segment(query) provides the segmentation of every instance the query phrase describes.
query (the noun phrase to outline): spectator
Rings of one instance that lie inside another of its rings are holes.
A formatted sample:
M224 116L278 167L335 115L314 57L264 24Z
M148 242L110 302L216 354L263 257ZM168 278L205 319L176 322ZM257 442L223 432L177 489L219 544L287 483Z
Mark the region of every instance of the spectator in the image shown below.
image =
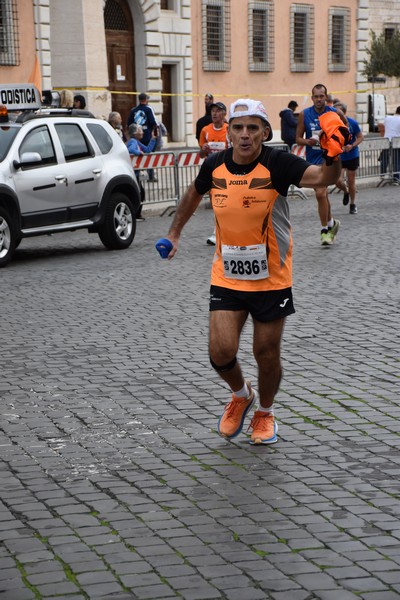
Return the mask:
M120 113L115 111L113 111L109 113L108 121L109 123L118 134L125 143L126 141L126 137L123 130L122 123L122 118Z
M279 114L281 121L281 139L291 148L294 143L295 145L296 138L297 118L294 113L299 104L293 100L289 102L288 107L280 112Z
M326 102L327 106L335 106L335 104L340 103L340 99L336 97L333 97L332 93L327 95L327 100Z
M128 137L127 148L130 155L139 156L154 151L157 141L155 132L152 133L152 137L149 144L147 146L142 143L143 135L143 130L141 126L133 123L128 127ZM136 215L136 221L142 221L146 220L142 216L142 206L145 201L145 191L140 179L140 171L135 169L135 172L140 190L141 198L141 203L138 211Z
M159 152L160 150L161 152L164 146L164 142L163 137L169 138L168 137L168 132L165 126L162 122L157 120L157 125L155 131L156 138L156 142L155 151Z
M213 94L207 92L204 97L205 110L205 114L197 120L196 125L196 138L199 142L201 130L212 122L211 113L211 106L214 102Z
M349 130L351 135L349 142L343 148L343 154L341 155L342 167L342 172L341 176L335 185L344 192L343 199L343 205L346 206L350 201L349 214L357 214L358 210L355 203L356 191L356 172L359 166L359 151L358 146L363 140L363 135L360 127L357 121L353 118L347 117ZM347 111L347 105L342 102L338 102L333 107L338 108L346 115ZM343 176L345 173L347 176L347 189Z
M83 95L77 94L79 95L75 95L73 101L73 108L83 110L86 108L86 101Z
M385 118L384 125L383 135L391 141L395 137L400 137L400 106L398 106L394 115L390 115ZM400 148L392 149L392 169L393 177L396 182L400 182ZM389 152L384 150L381 157L381 172L386 172L388 163Z
M71 90L70 90L65 89L60 91L60 108L73 108L74 102L74 98L73 94Z
M152 108L148 106L150 97L145 93L139 93L139 104L130 110L127 123L129 127L133 122L142 127L143 133L142 143L146 146L150 143L153 134L156 130L157 124L154 112ZM149 181L156 182L157 180L154 174L154 170L149 168L148 173Z
M127 147L130 154L137 156L143 155L145 153L149 153L153 152L157 142L157 138L155 134L156 133L152 133L152 137L149 144L145 145L142 140L144 136L142 127L132 122L128 129L128 136Z

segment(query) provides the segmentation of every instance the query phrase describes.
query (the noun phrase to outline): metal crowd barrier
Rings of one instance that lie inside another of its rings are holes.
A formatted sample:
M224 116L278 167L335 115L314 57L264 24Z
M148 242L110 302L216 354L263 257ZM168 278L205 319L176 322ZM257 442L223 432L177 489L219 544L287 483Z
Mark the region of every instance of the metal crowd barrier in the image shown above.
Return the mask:
M360 155L360 165L355 177L360 179L367 178L373 178L377 177L382 179L378 184L379 186L387 176L388 178L390 174L385 172L388 165L390 153L390 140L386 138L379 138L375 139L366 139L359 145Z
M391 149L390 164L389 162L391 180L390 183L394 183L399 186L400 182L400 137L394 137L391 141Z
M400 186L400 137L396 137L391 140L390 146L390 150L386 176L381 183L384 185L387 183L393 183ZM382 171L386 165L385 164L385 157L382 157L381 159Z
M377 186L384 185L387 183L399 183L400 175L400 137L393 138L391 142L388 138L376 138L366 139L359 145L360 165L356 173L356 179L379 179ZM297 145L293 145L291 149L292 153L305 159L305 146Z
M145 196L145 205L158 205L156 207L168 209L171 205L176 206L179 199L179 187L177 178L176 159L174 152L157 152L138 156L131 155L132 165L138 179L144 190Z
M164 209L163 213L176 207L184 191L195 178L204 159L200 158L199 151L182 151L177 154L165 151L138 156L131 156L132 165L145 192L145 201L148 206L155 205L159 208ZM374 138L365 140L359 145L360 155L360 165L356 175L356 179L378 179L378 186L388 183L400 183L400 136L390 141L386 138ZM295 145L290 149L286 144L276 144L266 144L290 152L305 159L305 146ZM297 195L304 199L308 196L300 189L293 185L289 188L289 196ZM149 176L149 170L154 172L156 180L152 182Z
M290 148L287 146L288 151L297 156L305 160L306 148L305 146L295 144ZM299 188L292 184L289 189L289 196L293 196L296 195L303 199L308 199L308 196Z
M178 154L177 161L178 181L180 190L184 191L188 186L195 178L198 172L201 165L205 159L200 157L200 152L186 151L188 152L182 152Z

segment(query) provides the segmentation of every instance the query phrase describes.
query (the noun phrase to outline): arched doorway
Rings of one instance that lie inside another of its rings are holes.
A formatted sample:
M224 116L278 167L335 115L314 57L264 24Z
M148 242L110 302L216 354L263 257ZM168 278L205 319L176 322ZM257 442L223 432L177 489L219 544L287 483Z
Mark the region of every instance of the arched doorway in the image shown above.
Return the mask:
M135 63L134 40L133 24L130 10L125 0L107 0L104 9L104 17L107 51L108 68L109 78L109 88L111 92L121 92L119 93L112 93L111 97L112 101L112 110L120 112L122 117L124 127L126 126L128 115L131 108L137 104L137 96L125 93L136 91Z

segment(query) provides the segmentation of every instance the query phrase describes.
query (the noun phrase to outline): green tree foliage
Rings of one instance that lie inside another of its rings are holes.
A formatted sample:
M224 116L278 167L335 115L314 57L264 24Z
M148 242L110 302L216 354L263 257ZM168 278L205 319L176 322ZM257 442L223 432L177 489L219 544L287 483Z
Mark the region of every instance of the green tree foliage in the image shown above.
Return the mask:
M389 77L400 77L400 31L395 32L391 38L386 40L383 32L378 37L375 32L371 31L371 41L370 48L367 49L368 59L363 61L364 63L363 75L369 78L381 75L385 75Z

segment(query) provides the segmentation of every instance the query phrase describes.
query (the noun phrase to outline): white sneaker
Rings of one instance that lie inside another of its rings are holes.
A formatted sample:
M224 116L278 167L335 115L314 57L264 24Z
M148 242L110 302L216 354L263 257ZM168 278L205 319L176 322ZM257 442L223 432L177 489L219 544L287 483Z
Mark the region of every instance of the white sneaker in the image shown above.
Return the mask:
M213 234L207 239L207 244L210 245L216 245L216 236L217 235Z

